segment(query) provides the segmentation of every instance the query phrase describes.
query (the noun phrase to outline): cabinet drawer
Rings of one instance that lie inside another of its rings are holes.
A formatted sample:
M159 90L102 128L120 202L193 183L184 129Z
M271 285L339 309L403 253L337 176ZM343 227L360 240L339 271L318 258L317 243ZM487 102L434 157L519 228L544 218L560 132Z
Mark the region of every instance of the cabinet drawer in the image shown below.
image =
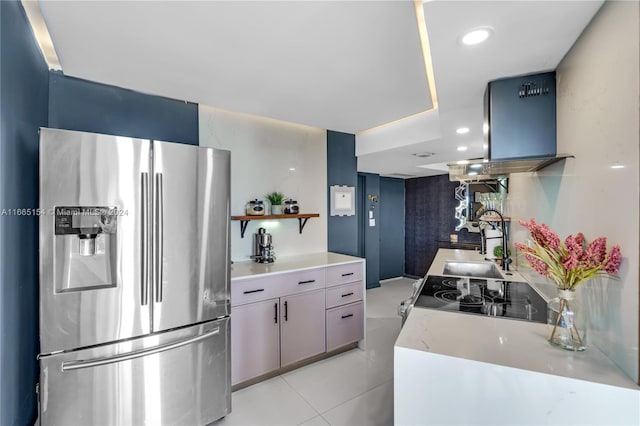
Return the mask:
M344 345L358 341L364 337L363 306L363 302L357 302L352 304L332 309L326 311L327 347L327 351L331 351Z
M356 262L342 265L327 267L327 286L333 286L356 281L362 281L363 262Z
M325 268L318 268L314 269L304 270L280 275L280 287L282 290L282 295L290 295L313 290L324 289L325 287Z
M281 297L281 290L278 277L277 275L260 278L254 278L242 280L231 280L231 306L237 306L269 299Z
M326 292L326 304L327 308L331 308L362 300L363 285L361 281L359 282L328 288Z

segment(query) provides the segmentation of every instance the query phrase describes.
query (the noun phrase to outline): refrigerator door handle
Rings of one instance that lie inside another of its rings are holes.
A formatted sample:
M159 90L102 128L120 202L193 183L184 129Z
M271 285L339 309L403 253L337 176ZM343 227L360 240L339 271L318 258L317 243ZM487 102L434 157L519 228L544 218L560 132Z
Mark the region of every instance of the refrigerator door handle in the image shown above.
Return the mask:
M82 360L63 362L61 367L63 372L115 363L142 357L151 355L174 349L200 341L220 333L220 327L217 327L204 334L168 344L163 345L148 349L138 350L125 354L108 357L104 357L86 360Z
M149 271L148 242L148 208L149 204L148 197L148 173L141 173L141 252L142 256L141 279L141 305L148 305L149 287L148 276Z
M163 173L156 173L156 210L155 208L156 215L156 266L155 299L156 302L162 302L163 298L163 219Z

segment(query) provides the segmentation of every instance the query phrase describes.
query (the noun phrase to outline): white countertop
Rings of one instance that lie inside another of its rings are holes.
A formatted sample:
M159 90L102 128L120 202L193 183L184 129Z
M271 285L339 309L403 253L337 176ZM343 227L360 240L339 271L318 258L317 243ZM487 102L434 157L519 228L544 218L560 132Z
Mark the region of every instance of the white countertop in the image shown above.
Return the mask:
M363 262L364 258L329 252L323 252L312 254L277 258L275 262L270 264L263 264L252 261L235 262L232 264L231 277L234 280L246 279L260 275L273 275L298 270L312 269L319 267L343 264L355 262Z
M589 346L585 352L572 352L553 347L547 341L550 330L548 325L511 319L490 317L423 308L413 308L394 346L448 356L581 380L634 389L640 388L608 358L594 346ZM445 260L483 260L483 256L474 251L440 249L429 270L428 275L442 275ZM515 271L508 279L514 281L527 281Z
M585 352L572 352L551 346L548 342L549 329L546 324L429 309L413 308L397 340L395 346L436 354L509 367L581 380L634 389L640 388L600 351L591 345Z

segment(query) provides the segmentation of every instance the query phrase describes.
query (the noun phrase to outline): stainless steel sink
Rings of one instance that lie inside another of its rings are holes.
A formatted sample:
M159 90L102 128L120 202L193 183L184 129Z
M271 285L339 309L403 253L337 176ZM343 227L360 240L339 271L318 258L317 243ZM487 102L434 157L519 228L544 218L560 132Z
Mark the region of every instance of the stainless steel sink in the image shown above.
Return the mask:
M493 262L455 261L445 261L445 266L443 271L443 275L449 275L471 277L497 279L504 279L500 271Z

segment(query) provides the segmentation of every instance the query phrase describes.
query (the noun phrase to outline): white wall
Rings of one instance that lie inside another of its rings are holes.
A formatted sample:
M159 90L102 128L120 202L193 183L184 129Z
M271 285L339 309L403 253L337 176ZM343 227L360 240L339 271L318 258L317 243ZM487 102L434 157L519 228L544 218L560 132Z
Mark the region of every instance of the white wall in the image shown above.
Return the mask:
M226 111L203 105L199 105L199 129L200 145L231 150L231 215L245 215L245 203L255 198L264 199L264 195L273 191L279 191L298 201L301 213L320 213L320 218L309 219L301 235L298 231L298 219L272 221L250 221L244 239L240 239L240 225L238 221L231 221L231 256L234 261L248 260L252 252L253 235L259 227L265 227L273 236L273 243L276 257L322 252L327 250L327 187L326 130L256 116Z
M589 339L590 344L595 344L633 379L638 382L639 266L639 113L639 2L607 1L557 68L557 87L558 153L574 154L576 159L569 159L534 174L514 174L509 177L509 206L512 219L512 241L526 241L527 233L516 221L534 218L540 223L545 223L562 236L583 232L588 241L600 236L606 236L610 246L616 243L621 245L623 256L620 280L598 279L588 283L582 292L591 314L593 326ZM616 162L626 165L624 169L614 170L609 167ZM536 281L543 280L533 273Z

